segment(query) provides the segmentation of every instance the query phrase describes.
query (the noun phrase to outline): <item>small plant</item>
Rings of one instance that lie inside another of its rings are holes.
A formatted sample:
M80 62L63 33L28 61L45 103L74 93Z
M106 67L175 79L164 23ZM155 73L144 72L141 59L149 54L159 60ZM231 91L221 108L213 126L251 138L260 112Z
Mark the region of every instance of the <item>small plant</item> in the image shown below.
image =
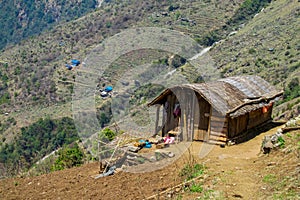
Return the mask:
M273 184L276 180L276 176L273 174L267 174L267 175L263 177L263 181L264 183Z
M204 170L204 165L197 164L193 165L188 165L187 163L181 171L180 171L179 175L182 176L186 176L186 179L189 180L190 180L199 176L203 174Z
M285 146L285 141L282 137L278 137L278 140L280 148L284 148Z
M203 189L202 184L198 183L199 184L193 183L189 188L190 192L191 192L195 193L193 192L200 193L204 190Z
M104 128L106 129L102 130L101 135L103 135L110 141L112 141L116 136L116 132L115 132L108 128Z

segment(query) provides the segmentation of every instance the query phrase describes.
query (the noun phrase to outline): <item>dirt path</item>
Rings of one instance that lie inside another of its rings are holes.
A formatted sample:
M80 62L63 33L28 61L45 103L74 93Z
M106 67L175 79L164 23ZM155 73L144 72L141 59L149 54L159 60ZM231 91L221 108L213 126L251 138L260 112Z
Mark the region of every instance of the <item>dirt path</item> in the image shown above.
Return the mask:
M190 154L186 153L179 160L163 169L148 173L129 173L121 172L112 176L101 178L96 180L91 177L98 173L98 163L93 163L85 165L81 167L56 172L35 177L19 178L0 180L0 199L143 199L180 183L183 181L178 176L179 171L187 160ZM224 199L258 199L262 189L261 178L262 180L261 168L266 166L265 162L259 161L259 155L261 142L264 136L275 133L279 126L257 136L251 140L241 144L223 148L216 146L213 147L211 152L204 158L197 158L199 163L204 163L207 168L204 183L204 190L211 190L215 192L214 197ZM203 148L203 144L199 142L193 142L190 153L195 156L199 154L199 149ZM192 199L196 198L198 194L185 193L180 196L184 199Z

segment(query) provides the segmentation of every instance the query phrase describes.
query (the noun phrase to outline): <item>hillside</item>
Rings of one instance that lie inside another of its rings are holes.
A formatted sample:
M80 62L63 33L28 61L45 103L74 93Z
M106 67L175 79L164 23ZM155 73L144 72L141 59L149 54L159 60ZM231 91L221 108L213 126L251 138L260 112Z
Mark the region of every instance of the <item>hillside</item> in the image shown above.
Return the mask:
M286 0L278 1L237 0L233 1L184 1L160 0L140 1L136 0L116 1L105 1L101 7L79 18L85 12L69 15L58 25L36 36L23 40L18 44L9 46L0 53L0 106L1 110L0 123L0 137L2 146L20 138L22 128L28 127L46 116L60 121L64 117L72 117L72 96L75 84L76 75L84 65L80 65L78 70L67 70L65 64L70 63L71 59L78 59L82 62L94 48L106 39L125 30L138 27L160 27L179 31L189 36L203 46L209 46L207 54L212 58L217 72L221 77L244 74L256 74L261 76L278 87L285 89L285 95L280 108L273 115L288 118L299 113L299 102L296 98L300 96L299 75L299 14L300 6L299 2ZM164 69L169 72L176 69L181 72L189 82L198 82L203 80L201 69L195 69L190 65L175 57L169 52L163 52L156 50L142 50L129 53L118 58L109 68L106 72L105 77L99 77L99 82L95 83L95 90L107 84L113 85L134 66L141 67L134 73L141 72L143 76ZM144 85L138 88L134 87L120 92L127 92L133 90L131 102L135 110L130 110L129 114L141 121L146 120L141 111L146 102L158 94L164 87L150 85ZM97 116L100 121L102 127L107 126L112 118L110 99L103 99L96 95ZM143 72L143 66L150 63L150 70ZM65 9L73 3L78 1L69 1ZM47 24L40 25L47 29ZM46 151L50 154L52 148Z
M211 51L210 55L214 58L217 68L221 70L221 74L225 77L229 76L245 74L255 74L260 76L269 82L285 90L283 103L289 101L300 96L299 79L300 81L300 38L299 34L300 28L300 5L298 1L274 1L269 6L262 10L247 24L242 26L235 35L231 36L214 47ZM274 114L276 116L289 117L297 116L300 111L299 99L286 104L279 110L277 109ZM292 114L288 111L294 110Z
M31 36L38 35L44 31L49 29L62 22L74 20L74 18L80 17L93 10L97 7L97 0L88 0L82 1L74 0L68 1L64 0L46 1L37 1L29 0L25 1L17 0L18 1L2 0L0 6L0 23L1 27L0 34L0 50L7 45L13 45Z
M13 138L12 134L19 132L20 127L29 125L46 114L55 117L71 116L71 97L73 90L76 71L70 71L65 69L65 64L70 62L71 59L76 59L83 60L90 50L96 46L106 38L115 34L124 29L136 26L164 26L181 31L185 30L188 34L201 36L213 29L217 27L219 28L232 16L239 6L242 1L222 1L222 3L200 2L196 1L186 4L185 1L161 1L159 4L152 1L143 2L139 1L110 1L100 9L76 20L62 24L38 36L29 38L14 46L9 47L0 53L1 68L0 95L1 93L0 104L2 113L10 113L9 117L1 115L1 119L7 126L3 127L4 137L9 139ZM133 62L139 62L141 55L132 58ZM13 118L17 122L13 125L6 121ZM188 17L194 23L188 23L183 19ZM28 117L24 119L24 112ZM167 20L170 25L166 26ZM209 13L214 13L213 17ZM168 13L163 15L160 13Z
M144 173L132 173L120 172L114 175L98 179L92 178L99 172L99 163L93 163L87 164L80 167L33 177L28 177L8 179L0 181L0 197L3 199L17 199L27 197L34 199L58 199L56 198L69 199L87 198L94 199L162 199L242 199L289 199L294 200L298 199L300 190L299 173L299 157L300 153L299 139L300 135L299 131L290 132L283 136L285 142L283 147L272 151L267 155L260 153L261 143L264 136L274 134L278 128L278 126L266 132L263 132L252 140L239 145L222 148L216 146L212 150L205 158L199 159L198 154L202 144L198 142L194 142L190 149L190 155L188 152L179 160L166 168L152 172ZM185 177L180 175L183 171L188 175L193 175L188 171L183 168L188 164L192 164L189 166L202 166L199 178L191 182L180 185L183 181Z

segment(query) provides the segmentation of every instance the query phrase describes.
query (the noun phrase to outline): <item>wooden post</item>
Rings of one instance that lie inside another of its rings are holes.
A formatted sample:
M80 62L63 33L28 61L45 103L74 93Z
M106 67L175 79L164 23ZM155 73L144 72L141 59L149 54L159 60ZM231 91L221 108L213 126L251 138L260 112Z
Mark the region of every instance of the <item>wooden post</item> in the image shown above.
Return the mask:
M158 128L159 118L160 109L161 105L159 104L157 105L156 116L155 127L155 131L154 135L155 135L159 132Z
M191 119L190 121L191 125L191 129L190 134L188 139L190 140L188 141L192 141L194 136L194 123L195 111L196 107L195 105L196 99L195 101L196 95L196 94L192 92L191 98L192 97L191 112Z
M166 109L166 105L165 107L166 101L163 106L162 122L161 124L162 128L162 132L161 136L163 136L165 127L166 119L167 112Z
M210 131L211 127L211 124L212 120L211 119L213 114L212 109L213 109L211 105L210 110L210 112L208 122L208 128L207 133L205 138L204 136L204 141L209 142L210 138L210 134L211 130Z
M100 141L98 141L98 150L99 164L99 173L102 173L103 168L102 163L100 149Z

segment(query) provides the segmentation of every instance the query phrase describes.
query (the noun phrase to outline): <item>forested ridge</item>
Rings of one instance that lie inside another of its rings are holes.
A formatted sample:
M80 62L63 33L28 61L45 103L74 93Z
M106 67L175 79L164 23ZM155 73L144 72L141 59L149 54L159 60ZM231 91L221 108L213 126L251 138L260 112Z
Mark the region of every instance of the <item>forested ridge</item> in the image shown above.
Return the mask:
M34 35L39 34L45 30L50 28L62 21L69 21L84 15L94 9L96 8L97 2L96 0L86 0L82 1L76 0L68 0L42 1L28 0L24 1L18 0L13 1L9 0L2 0L0 3L0 27L1 25L0 34L0 49L1 49L10 43L16 43L26 38Z

